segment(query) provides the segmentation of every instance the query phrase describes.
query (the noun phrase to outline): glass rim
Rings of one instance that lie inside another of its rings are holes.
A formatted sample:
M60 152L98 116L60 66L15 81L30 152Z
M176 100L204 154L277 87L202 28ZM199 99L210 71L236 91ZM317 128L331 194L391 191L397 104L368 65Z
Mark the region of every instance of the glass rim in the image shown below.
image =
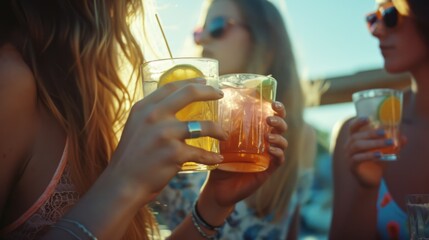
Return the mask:
M226 78L239 75L246 76L263 77L264 77L274 80L276 82L278 81L273 77L270 75L265 75L254 73L229 73L231 74L227 74L219 75L219 82L222 78ZM251 79L250 77L249 79Z
M381 96L388 95L402 95L403 92L401 90L386 88L377 88L375 89L368 89L359 91L352 94L352 99L355 101L364 98Z
M405 198L407 204L425 204L429 205L429 193L422 193L420 194L407 194Z
M155 63L165 62L170 61L174 61L176 60L181 61L185 60L200 61L213 62L218 64L219 62L217 59L204 57L174 57L172 58L167 58L157 59L146 61L143 63L141 65L142 68L147 65Z

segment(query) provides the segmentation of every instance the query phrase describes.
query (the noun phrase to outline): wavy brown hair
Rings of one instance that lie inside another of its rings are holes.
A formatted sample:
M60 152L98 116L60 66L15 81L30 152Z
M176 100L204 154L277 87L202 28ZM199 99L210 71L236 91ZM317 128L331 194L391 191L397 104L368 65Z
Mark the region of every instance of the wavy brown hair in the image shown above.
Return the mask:
M420 33L427 45L428 47L429 45L429 1L425 0L409 0L407 1L410 7L412 16L415 20L417 26Z
M9 36L18 36L19 41L14 41L35 76L39 101L47 108L63 127L68 137L69 145L68 157L74 183L81 195L86 192L106 167L118 142L118 137L128 113L128 107L135 101L135 94L129 91L126 82L133 84L140 78L138 67L145 59L130 29L130 25L134 18L143 13L143 0L8 0L2 2L3 12L7 14L8 22L6 31L1 31L5 40L5 32L10 32ZM150 234L156 234L153 217L148 209L142 209L130 225L123 239L148 239ZM133 66L129 79L122 80L120 76L121 65L124 61ZM14 29L20 30L11 34Z

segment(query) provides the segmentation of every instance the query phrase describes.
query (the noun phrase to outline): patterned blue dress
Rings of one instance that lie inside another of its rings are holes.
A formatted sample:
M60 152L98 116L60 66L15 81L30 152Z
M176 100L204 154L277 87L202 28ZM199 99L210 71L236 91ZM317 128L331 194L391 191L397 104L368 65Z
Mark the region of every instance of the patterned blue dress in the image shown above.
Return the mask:
M280 221L273 222L274 213L260 219L252 209L248 207L246 201L241 201L237 203L233 212L228 218L217 239L225 240L246 239L254 239L269 240L286 239L288 232L289 226L296 208L303 197L307 195L307 191L312 180L312 174L300 174L297 190L292 196L289 206L285 211ZM179 174L171 180L167 187L159 194L156 205L153 205L153 209L160 223L166 225L169 229L173 229L180 224L191 210L198 196L200 189L207 177L207 173L190 173L186 174Z

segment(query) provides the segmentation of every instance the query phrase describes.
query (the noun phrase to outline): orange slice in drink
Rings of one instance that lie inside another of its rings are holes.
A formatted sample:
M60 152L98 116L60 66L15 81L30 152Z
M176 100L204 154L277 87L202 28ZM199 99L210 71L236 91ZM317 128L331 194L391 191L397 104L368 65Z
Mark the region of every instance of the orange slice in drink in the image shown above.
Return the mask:
M395 96L389 96L381 102L381 103L378 110L378 117L381 123L384 124L388 125L397 124L400 122L401 116L401 102L399 98Z
M166 84L171 82L189 79L194 78L203 77L204 75L203 74L200 70L193 66L188 64L180 64L182 65L177 65L168 70L164 73L162 74L158 83L158 87L160 87Z

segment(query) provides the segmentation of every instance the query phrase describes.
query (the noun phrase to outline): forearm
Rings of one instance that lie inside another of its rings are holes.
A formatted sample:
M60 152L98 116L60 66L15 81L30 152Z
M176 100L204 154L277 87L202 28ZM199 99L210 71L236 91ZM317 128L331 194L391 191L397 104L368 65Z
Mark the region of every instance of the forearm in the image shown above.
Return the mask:
M137 191L128 184L116 178L104 173L99 178L86 194L78 202L64 217L64 219L70 219L78 222L84 226L99 239L120 239L125 232L131 221L140 208L145 204L141 202L141 197L137 195ZM53 229L45 235L44 239L63 239L64 236L69 236L70 234L57 228L51 228ZM72 225L71 229L81 236L86 236L79 229ZM59 224L62 224L61 219Z
M330 239L334 240L339 239L369 239L367 240L376 239L377 233L377 210L378 188L372 188L370 189L358 186L355 190L353 198L345 208L343 204L342 214L335 211L334 212ZM339 198L334 201L343 201Z

